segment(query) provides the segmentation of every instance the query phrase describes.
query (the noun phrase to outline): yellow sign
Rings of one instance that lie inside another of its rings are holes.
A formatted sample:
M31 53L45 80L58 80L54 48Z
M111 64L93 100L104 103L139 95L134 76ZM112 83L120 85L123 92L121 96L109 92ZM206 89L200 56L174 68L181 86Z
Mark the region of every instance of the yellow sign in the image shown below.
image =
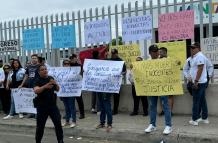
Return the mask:
M130 45L125 45L111 46L110 49L111 52L111 49L117 49L120 57L121 58L125 61L125 63L127 66L128 68L129 66L132 62L135 62L137 57L141 56L140 49L138 44L132 44Z
M134 62L133 65L134 82L135 84L137 96L156 96L175 95L179 95L183 94L183 89L182 85L181 76L180 66L174 59L170 58L166 58L162 59L159 59L143 61Z
M181 62L181 64L180 68L183 68L183 66L187 58L186 55L186 41L177 41L175 42L171 42L157 43L158 47L161 48L159 47L164 47L168 49L168 57L170 57L175 59Z

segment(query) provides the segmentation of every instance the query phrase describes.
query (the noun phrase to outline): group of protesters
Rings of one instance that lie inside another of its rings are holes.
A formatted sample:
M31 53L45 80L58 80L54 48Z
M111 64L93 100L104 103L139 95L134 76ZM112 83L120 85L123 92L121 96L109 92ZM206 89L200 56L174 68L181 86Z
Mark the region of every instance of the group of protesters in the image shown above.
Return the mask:
M3 112L7 115L2 119L12 119L15 114L15 105L10 89L13 88L22 88L20 87L32 88L37 95L33 102L37 110L37 115L33 114L28 114L29 117L36 118L37 125L35 138L37 143L40 143L42 139L45 125L48 116L50 116L54 124L58 143L63 143L63 126L69 126L72 128L76 126L76 111L75 100L77 101L80 115L78 119L84 119L85 117L83 98L81 94L79 97L62 97L60 98L63 102L65 109L65 122L61 124L61 115L56 104L56 97L57 99L56 91L59 91L60 87L52 76L48 75L48 71L49 65L45 63L45 59L34 53L31 57L31 62L22 67L22 65L18 59L10 59L10 63L2 65L4 61L0 60L0 68L4 69L5 79L0 82L0 88L2 107ZM190 45L191 55L187 60L184 66L183 71L184 75L187 80L187 87L193 97L192 118L189 122L189 124L197 126L199 122L209 124L207 104L205 96L205 91L209 80L213 75L213 66L210 61L202 54L200 44L196 42ZM114 93L92 92L92 103L91 112L95 113L100 112L100 121L96 128L97 129L105 127L106 116L107 118L107 124L106 129L109 133L112 128L113 115L118 114L119 101L120 97L120 93ZM134 76L132 70L134 65L130 65L130 72L128 79L132 86L132 95L134 103L133 110L130 114L130 116L138 115L139 103L140 99L142 101L143 111L143 116L150 115L150 124L145 130L146 134L156 130L156 124L157 106L158 96L137 96L134 81ZM172 125L173 95L167 95L165 96L160 96L161 106L160 105L161 111L158 115L164 115L165 119L165 128L163 132L166 135L172 133ZM160 59L161 58L167 58L167 48L163 47L159 48L156 44L149 47L150 60ZM63 59L63 67L81 67L82 72L82 66L80 63L76 54L72 54L69 59ZM117 49L111 49L111 57L105 56L105 60L118 61L123 61L119 56ZM99 51L92 51L93 59L99 59ZM126 66L124 63L121 75L125 75L127 70ZM114 104L113 111L111 105L111 97L114 97ZM135 61L143 61L143 57L138 56ZM24 113L18 113L19 118L24 118Z

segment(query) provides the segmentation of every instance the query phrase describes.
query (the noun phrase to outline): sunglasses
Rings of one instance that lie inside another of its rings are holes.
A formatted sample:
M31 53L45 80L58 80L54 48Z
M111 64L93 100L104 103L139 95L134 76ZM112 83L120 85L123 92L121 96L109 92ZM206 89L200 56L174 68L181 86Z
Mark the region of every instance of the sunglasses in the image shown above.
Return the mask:
M11 68L4 68L6 70Z

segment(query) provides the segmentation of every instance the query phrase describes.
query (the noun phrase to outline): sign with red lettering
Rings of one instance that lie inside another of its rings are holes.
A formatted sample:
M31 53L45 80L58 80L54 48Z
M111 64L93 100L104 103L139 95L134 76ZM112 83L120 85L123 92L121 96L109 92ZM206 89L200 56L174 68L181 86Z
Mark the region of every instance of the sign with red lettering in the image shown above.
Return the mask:
M159 41L169 41L187 39L192 39L194 36L194 11L192 10L188 10L186 11L178 12L166 14L163 14L159 16L158 29Z
M18 46L19 42L18 40L8 40L6 41L0 41L0 52L12 52L20 50L19 49L19 44Z

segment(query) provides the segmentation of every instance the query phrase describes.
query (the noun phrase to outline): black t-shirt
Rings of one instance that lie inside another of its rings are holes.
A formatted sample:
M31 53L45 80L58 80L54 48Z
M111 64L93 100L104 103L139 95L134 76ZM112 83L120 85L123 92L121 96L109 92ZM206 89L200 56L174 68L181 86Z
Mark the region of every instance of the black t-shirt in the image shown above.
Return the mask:
M52 86L54 87L50 89L45 89L44 91L39 94L37 94L38 102L38 107L43 107L47 106L45 107L55 106L56 104L56 100L57 96L54 91L56 90L56 86ZM41 87L50 82L51 79L55 79L53 77L49 76L46 78L40 78L42 77L37 78L35 82L34 87L38 86Z

